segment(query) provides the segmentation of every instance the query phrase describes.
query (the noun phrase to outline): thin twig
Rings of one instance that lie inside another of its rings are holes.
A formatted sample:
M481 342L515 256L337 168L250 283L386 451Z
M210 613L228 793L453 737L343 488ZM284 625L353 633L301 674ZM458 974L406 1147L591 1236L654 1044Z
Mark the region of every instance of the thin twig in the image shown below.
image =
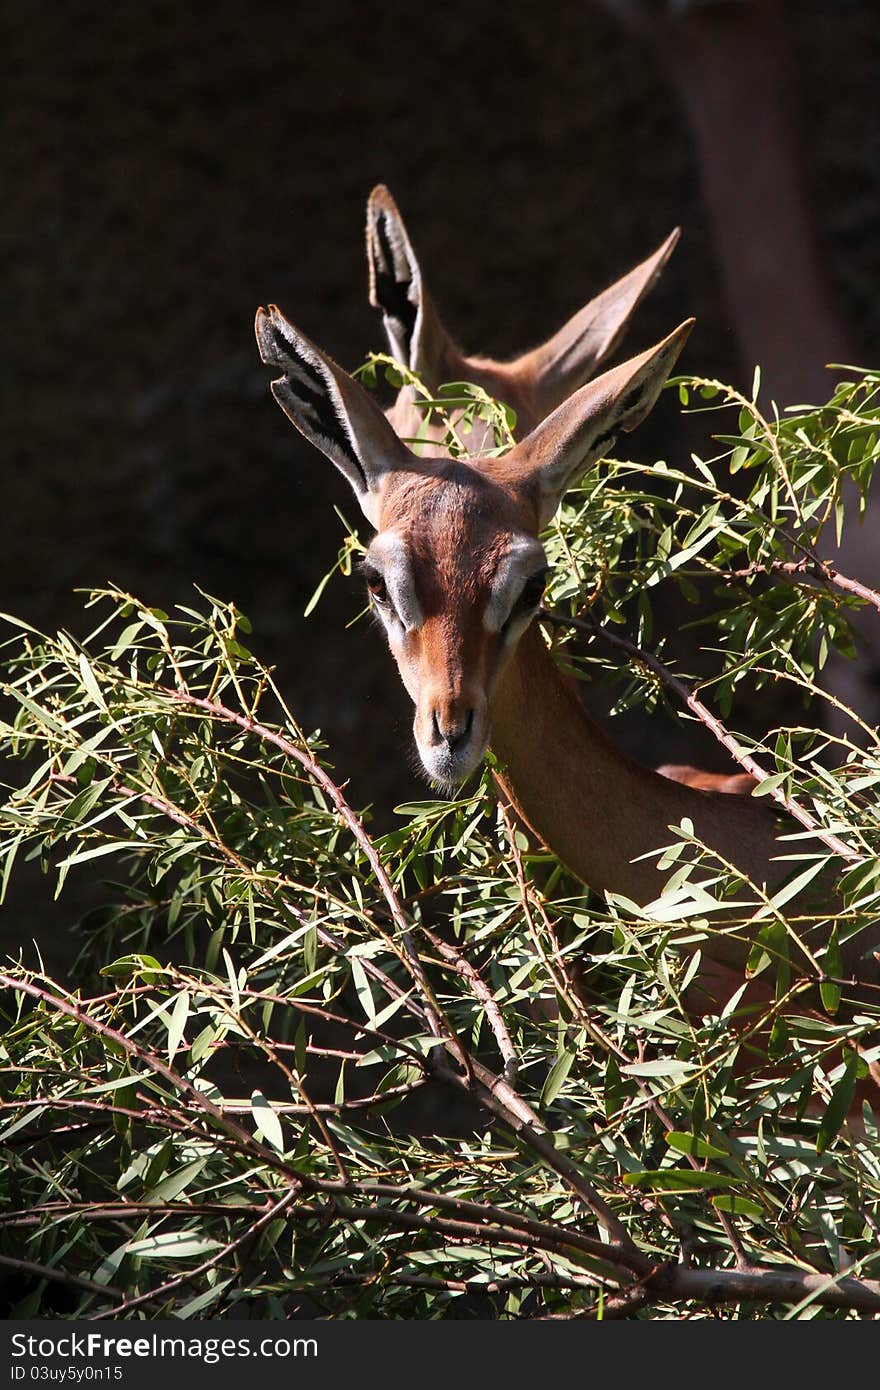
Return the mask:
M381 889L404 943L405 961L426 1002L426 1010L431 1029L463 1069L465 1076L455 1074L437 1059L431 1069L437 1075L471 1093L516 1132L572 1187L609 1233L610 1238L626 1248L633 1248L629 1233L582 1172L549 1140L537 1115L503 1076L496 1076L465 1049L439 1007L411 938L409 923L372 840L332 779L311 755L274 730L217 703L166 689L165 693L180 705L199 709L222 721L230 722L274 746L305 768L333 801L365 855Z
M540 899L535 902L545 929L551 941L562 978L558 977L547 955L531 910L531 897L522 854L516 840L515 829L509 808L501 801L500 809L514 863L518 889L528 929L545 968L559 996L564 999L587 1034L622 1065L630 1064L632 1059L595 1022L587 1010L570 975L552 925ZM637 1086L643 1097L646 1108L652 1110L668 1133L676 1127L648 1084L636 1077ZM715 1212L730 1241L738 1269L751 1267L735 1227L725 1212ZM701 1167L692 1155L686 1155L690 1166L695 1170ZM681 1231L664 1212L664 1218L680 1237Z
M123 1296L122 1291L112 1286L104 1285L97 1282L59 1269L22 1258L0 1254L0 1265L13 1269L19 1272L69 1287L81 1289L104 1298Z
M162 1061L157 1055L121 1032L93 1017L77 1002L62 998L39 986L0 972L0 985L28 996L66 1015L96 1034L110 1041L156 1073L200 1112L204 1118L211 1118L222 1132L274 1170L279 1171L291 1181L299 1183L301 1175L287 1166L276 1151L255 1139L248 1131L224 1114L223 1110L188 1080Z
M200 1265L168 1281L159 1287L144 1294L131 1297L124 1297L118 1305L91 1315L89 1320L101 1320L112 1317L121 1317L145 1303L155 1303L183 1285L195 1281L215 1267L229 1255L251 1240L271 1221L287 1208L298 1196L298 1189L290 1189L274 1202L269 1202L260 1217L249 1226L245 1232L223 1246Z
M628 639L611 633L594 621L552 612L542 608L539 614L541 620L557 627L571 627L602 639L641 663L654 673L713 734L739 765L760 781L766 780L769 775L686 684L677 677L651 653L646 651ZM769 794L788 814L812 833L837 855L851 864L862 863L861 857L834 834L820 827L812 816L778 787L773 787Z
M603 1245L596 1256L604 1262L633 1270L654 1299L692 1299L707 1304L731 1305L746 1302L769 1304L793 1304L808 1298L823 1306L880 1314L880 1281L863 1279L848 1275L824 1275L784 1266L752 1266L744 1270L693 1268L673 1263L659 1265L640 1251L626 1252ZM468 1221L403 1213L383 1205L351 1205L345 1200L337 1204L338 1213L353 1220L372 1221L402 1229L427 1230L464 1240L480 1237L484 1243L489 1235L485 1228ZM508 1231L497 1235L498 1244L528 1245L528 1239ZM308 1208L297 1212L301 1219Z
M460 949L446 942L435 933L423 926L422 931L438 953L447 961L458 974L468 981L475 996L481 1004L487 1021L495 1037L502 1058L504 1079L511 1084L515 1083L518 1069L518 1058L499 1007L493 995L475 968Z
M213 717L233 724L274 747L301 765L330 798L364 855L387 903L403 947L403 960L426 1001L429 1025L435 1036L446 1039L461 1053L460 1045L448 1023L441 1025L443 1014L433 994L412 939L410 923L373 842L366 832L360 819L349 805L338 786L310 753L275 730L219 703L165 688L164 693L182 705L202 710Z
M769 564L755 563L743 569L730 571L719 577L732 579L747 580L759 575L779 574L795 583L805 581L834 587L858 597L880 611L880 592L844 575L829 561L805 558L797 561L773 560Z

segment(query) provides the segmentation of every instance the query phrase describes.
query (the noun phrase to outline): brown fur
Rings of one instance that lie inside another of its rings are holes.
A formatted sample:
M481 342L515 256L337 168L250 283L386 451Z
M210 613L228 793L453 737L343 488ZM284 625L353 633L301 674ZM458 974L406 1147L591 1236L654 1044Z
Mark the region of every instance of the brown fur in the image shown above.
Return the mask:
M428 378L452 361L465 363L468 376L497 393L500 374L532 412L546 409L554 389L567 397L502 458L417 458L395 433L413 405L406 387L386 419L366 392L272 309L257 316L257 334L264 360L280 365L285 374L272 385L276 398L299 429L328 454L353 485L365 513L379 533L370 550L409 605L410 617L396 613L388 591L376 590L394 657L416 707L414 728L421 758L432 776L450 783L467 777L481 761L487 740L504 765L501 789L524 823L589 886L648 905L662 893L667 872L658 868L658 852L676 840L676 828L688 821L697 839L749 882L771 893L793 873L782 824L765 802L741 794L754 785L744 774L725 777L673 764L655 773L625 756L587 715L572 681L563 676L529 616L487 622L487 604L505 554L541 558L537 535L569 487L618 430L633 429L651 408L691 329L688 321L658 345L568 394L575 376L582 379L620 335L630 312L664 259L664 249L577 316L548 345L508 366L458 356L435 314L395 207L385 193L375 204L385 222L374 247L388 315L401 342L412 332L413 363ZM693 992L698 1008L715 1007L725 971L742 980L752 941L734 931L736 904L712 919L719 926L702 945L706 963ZM844 969L869 986L880 981L877 962L861 942L843 947ZM827 942L826 901L800 933L813 951ZM421 326L406 288L407 273L418 292ZM793 967L807 966L793 946Z

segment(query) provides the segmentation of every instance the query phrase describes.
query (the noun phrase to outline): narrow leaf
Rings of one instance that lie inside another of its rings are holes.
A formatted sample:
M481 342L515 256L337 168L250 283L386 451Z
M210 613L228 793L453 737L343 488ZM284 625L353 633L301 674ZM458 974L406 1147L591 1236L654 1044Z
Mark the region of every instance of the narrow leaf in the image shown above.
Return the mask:
M668 1192L710 1190L714 1188L729 1188L739 1184L741 1180L727 1175L699 1170L671 1169L647 1170L627 1173L622 1176L624 1184L643 1190L658 1192L664 1191Z
M190 1001L189 991L184 990L178 996L174 1004L171 1014L168 1027L168 1049L169 1063L173 1060L183 1037L189 1015Z
M375 1004L367 975L360 960L356 957L352 957L350 961L353 981L358 998L369 1022L374 1025L376 1016Z
M103 713L107 713L107 706L97 681L85 653L81 653L79 657L79 670L85 688L93 702Z
M284 1152L283 1134L280 1119L265 1096L260 1091L256 1090L251 1095L251 1112L258 1129L268 1145L280 1153Z
M685 1132L671 1131L666 1134L667 1145L678 1152L700 1158L726 1158L730 1155L724 1150L713 1145L698 1136Z
M164 1178L145 1195L144 1200L150 1204L159 1204L172 1201L179 1197L193 1180L204 1168L208 1161L207 1156L192 1161Z
M565 1050L556 1060L549 1072L543 1087L541 1095L541 1104L549 1107L561 1090L574 1062L574 1054Z
M859 1054L853 1049L846 1060L843 1073L834 1087L821 1121L817 1138L816 1149L817 1154L822 1154L837 1135L850 1109L854 1095L859 1059Z

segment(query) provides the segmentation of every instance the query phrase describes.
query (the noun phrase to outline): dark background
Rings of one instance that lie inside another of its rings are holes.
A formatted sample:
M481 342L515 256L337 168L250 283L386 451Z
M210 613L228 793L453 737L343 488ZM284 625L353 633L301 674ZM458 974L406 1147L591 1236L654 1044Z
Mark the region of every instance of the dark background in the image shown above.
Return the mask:
M699 319L682 367L749 385L752 364L741 360L730 298L725 296L692 135L658 56L593 3L424 5L329 3L318 5L30 3L6 6L1 23L6 72L2 237L6 299L1 384L5 497L0 519L1 607L46 628L88 629L76 588L113 582L164 608L193 597L192 583L236 602L254 621L254 649L271 664L303 725L322 727L355 805L373 801L386 819L395 800L424 791L410 770L410 706L377 633L366 623L343 630L362 602L359 585L335 579L311 619L301 612L342 539L334 502L354 520L355 506L339 474L299 439L272 402L251 332L256 305L272 301L348 368L385 343L367 302L363 236L365 200L374 182L387 182L400 206L438 304L465 349L511 356L545 337L597 290L649 253L676 223L684 236L661 284L641 310L630 342L634 352L692 313ZM877 99L880 24L874 0L798 0L787 7L787 29L817 242L832 293L864 363L880 362L880 170ZM5 911L5 941L38 937L62 958L77 893L53 909L50 893L26 876ZM657 420L637 437L645 457L682 446L676 409L665 401ZM762 239L762 207L751 208L756 246ZM663 742L655 761L689 751ZM743 110L755 99L744 78ZM712 747L696 756L718 766Z

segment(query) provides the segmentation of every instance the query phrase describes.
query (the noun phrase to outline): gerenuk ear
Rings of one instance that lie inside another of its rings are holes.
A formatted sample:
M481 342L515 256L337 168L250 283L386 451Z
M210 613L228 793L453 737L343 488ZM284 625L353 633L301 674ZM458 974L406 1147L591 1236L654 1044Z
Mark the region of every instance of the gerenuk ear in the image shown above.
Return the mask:
M381 311L391 354L401 364L418 373L428 389L435 389L444 382L461 378L463 356L452 340L434 307L400 213L388 189L379 184L371 193L367 207L366 247L369 271L369 297L371 305Z
M293 424L336 465L349 481L368 520L376 527L382 482L389 472L418 466L412 453L403 445L373 399L363 387L290 324L276 306L258 310L255 323L256 338L263 363L280 368L283 374L271 383L272 394Z
M632 314L658 278L679 239L680 231L676 228L653 254L589 302L576 314L547 342L505 366L506 371L513 373L531 393L538 417L547 415L592 377L601 364L617 347L627 328Z
M575 483L592 461L607 454L618 431L632 431L650 412L685 343L695 320L690 319L650 350L610 370L581 388L508 454L494 463L492 471L509 483L537 492L541 525L548 523L567 488Z

